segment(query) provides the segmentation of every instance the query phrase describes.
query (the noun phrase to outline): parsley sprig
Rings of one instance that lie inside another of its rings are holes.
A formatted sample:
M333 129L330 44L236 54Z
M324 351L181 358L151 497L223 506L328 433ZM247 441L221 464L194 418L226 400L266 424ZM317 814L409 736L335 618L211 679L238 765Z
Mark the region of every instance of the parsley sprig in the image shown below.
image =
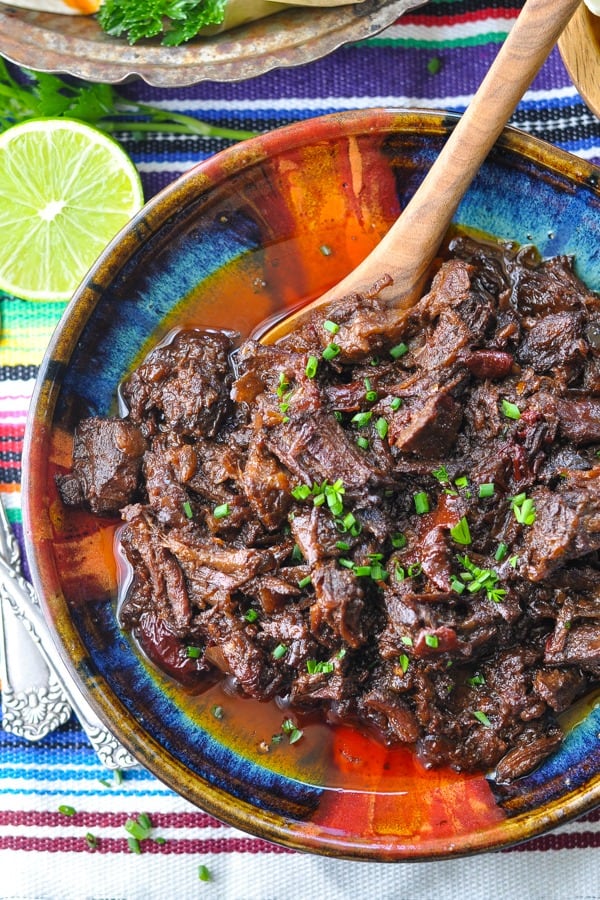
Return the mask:
M180 134L236 140L242 140L255 136L254 132L218 127L192 117L127 99L110 84L95 84L71 79L67 80L53 74L10 68L0 58L0 131L4 131L13 125L32 118L49 117L66 117L80 120L108 134L130 132L142 136L146 133Z

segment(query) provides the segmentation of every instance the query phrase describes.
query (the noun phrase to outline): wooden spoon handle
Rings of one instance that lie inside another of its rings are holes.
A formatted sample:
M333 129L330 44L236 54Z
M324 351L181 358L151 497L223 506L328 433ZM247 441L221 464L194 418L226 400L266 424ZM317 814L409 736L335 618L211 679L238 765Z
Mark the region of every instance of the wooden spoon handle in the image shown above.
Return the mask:
M421 295L427 274L461 200L526 90L539 70L581 0L526 0L520 14L466 111L449 137L439 155L411 200L389 231L369 255L344 279L306 308L312 310L356 291L366 290L385 274L391 275L392 283L379 295L400 311L412 305ZM274 327L268 338L269 342L288 332L293 325L289 318ZM303 318L303 309L290 319Z
M420 294L430 265L438 250L461 200L488 154L579 4L580 0L527 0L519 16L466 111L461 118L417 191L394 225L368 257L334 289L337 297L369 286L384 273L391 275L394 284L387 289L392 304L401 309L413 304Z

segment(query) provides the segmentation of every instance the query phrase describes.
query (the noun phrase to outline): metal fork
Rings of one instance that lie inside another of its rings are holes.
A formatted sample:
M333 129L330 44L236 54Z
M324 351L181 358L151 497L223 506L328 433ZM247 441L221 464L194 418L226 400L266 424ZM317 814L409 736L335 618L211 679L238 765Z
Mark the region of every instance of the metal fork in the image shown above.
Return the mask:
M24 579L20 571L20 552L3 505L0 500L0 674L2 685L3 726L5 730L30 740L38 740L68 720L72 710L75 714L103 765L110 769L124 769L137 765L136 761L104 725L93 710L58 652L43 616L33 586Z

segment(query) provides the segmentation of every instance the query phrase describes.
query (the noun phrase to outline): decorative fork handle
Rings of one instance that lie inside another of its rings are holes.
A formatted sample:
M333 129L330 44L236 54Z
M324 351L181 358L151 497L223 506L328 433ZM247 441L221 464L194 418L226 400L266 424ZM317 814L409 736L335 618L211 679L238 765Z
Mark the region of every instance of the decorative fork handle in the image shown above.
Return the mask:
M137 764L135 760L102 723L86 699L71 673L59 654L40 609L32 598L32 589L28 582L0 556L0 579L4 594L12 610L25 626L57 683L60 684L69 703L103 765L110 769L118 769L129 768Z

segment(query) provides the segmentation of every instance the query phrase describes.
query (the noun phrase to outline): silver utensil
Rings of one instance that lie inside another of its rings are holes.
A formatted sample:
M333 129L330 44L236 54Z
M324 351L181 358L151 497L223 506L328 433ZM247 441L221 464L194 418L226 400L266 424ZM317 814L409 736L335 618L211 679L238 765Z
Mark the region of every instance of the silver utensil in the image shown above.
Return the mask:
M2 727L7 731L31 741L40 740L50 732L68 721L71 714L71 708L60 683L32 642L31 634L23 621L14 614L3 578L0 582L0 679L2 686ZM20 568L20 555L18 543L11 529L4 506L0 500L0 557L17 573ZM25 580L23 585L32 603L37 603L33 590Z
M47 694L60 691L64 721L68 719L71 709L77 717L100 761L107 769L126 769L138 764L127 750L102 723L88 702L57 649L41 611L33 588L7 559L5 555L0 554L0 597L6 613L9 609L11 615L18 620L30 642L25 652L32 656L37 652L47 669ZM15 707L15 701L11 701L11 672L2 670L2 692L3 706ZM9 721L7 729L30 739L21 719L15 714L16 727ZM7 521L1 526L7 546L11 547L14 536ZM4 647L9 636L5 625L11 619L4 614ZM8 658L3 653L4 665ZM5 520L5 510L0 518ZM11 555L14 561L14 549ZM12 647L8 659L12 656ZM5 684L8 690L5 696Z

